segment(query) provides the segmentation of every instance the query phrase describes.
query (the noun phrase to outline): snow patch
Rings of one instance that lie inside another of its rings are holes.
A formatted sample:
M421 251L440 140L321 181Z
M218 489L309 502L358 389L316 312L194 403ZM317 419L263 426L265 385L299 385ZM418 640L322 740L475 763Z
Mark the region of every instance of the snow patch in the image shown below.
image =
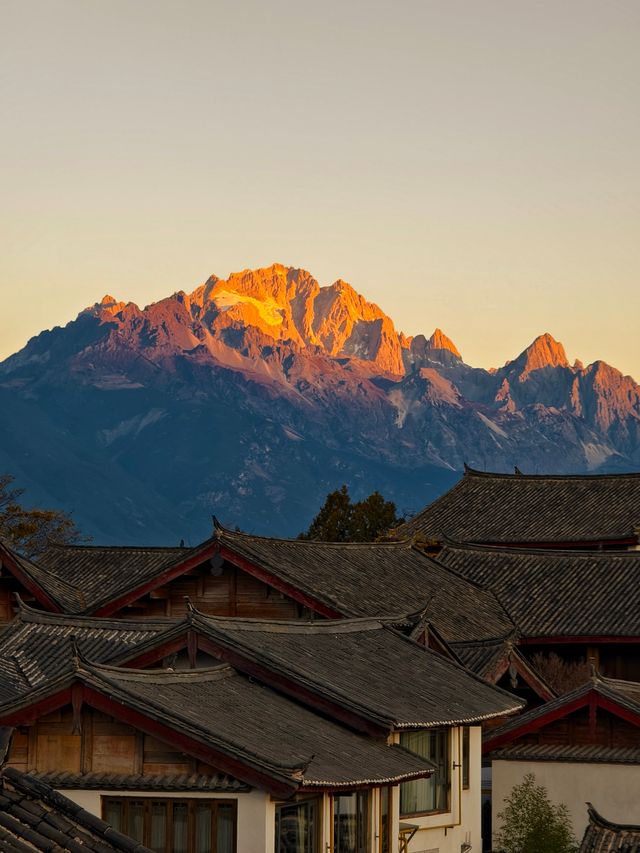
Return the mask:
M491 431L500 436L504 438L508 438L508 434L494 422L480 412L476 412L478 416L482 421Z
M597 468L604 463L607 459L616 454L613 450L606 446L589 442L582 442L584 452L588 467L591 470Z
M406 399L400 389L393 389L388 394L388 398L396 410L395 425L400 429L403 427L406 417L410 410L410 403Z
M274 326L283 324L283 310L273 298L269 297L263 300L260 300L253 297L225 290L223 290L213 296L213 302L220 311L227 311L232 307L240 303L251 305L257 310L262 320L268 325Z
M108 430L103 430L99 433L104 443L108 446L118 439L128 435L138 436L142 430L166 416L166 410L155 408L143 415L138 415L133 418L120 422L114 429Z

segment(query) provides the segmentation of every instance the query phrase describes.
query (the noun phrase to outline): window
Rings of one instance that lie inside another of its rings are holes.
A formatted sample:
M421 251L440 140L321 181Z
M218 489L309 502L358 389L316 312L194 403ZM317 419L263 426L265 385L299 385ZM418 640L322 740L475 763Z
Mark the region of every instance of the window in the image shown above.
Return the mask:
M463 789L469 789L470 785L470 731L469 727L464 727L462 731L462 779Z
M156 853L236 853L237 801L198 799L184 799L120 798L104 797L102 801L103 819L113 827L148 847Z
M361 791L332 796L333 814L333 853L369 853L369 827L370 813L369 809L370 795L368 791Z
M400 744L412 752L433 762L437 768L431 777L402 783L400 787L400 812L402 816L433 812L447 812L450 806L450 732L447 728L400 733Z
M275 827L275 853L316 853L319 848L318 840L319 828L319 801L315 799L309 799L290 804L284 804L276 806Z

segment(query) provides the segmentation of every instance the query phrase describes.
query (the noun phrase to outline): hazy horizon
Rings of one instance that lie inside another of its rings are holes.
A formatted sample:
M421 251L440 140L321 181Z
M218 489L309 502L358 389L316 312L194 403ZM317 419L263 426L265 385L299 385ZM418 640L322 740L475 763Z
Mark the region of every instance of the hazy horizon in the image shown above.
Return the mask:
M8 356L41 330L66 323L105 293L142 305L197 286L208 277L279 262L308 269L324 286L341 277L392 317L397 328L412 336L441 327L472 365L492 368L512 358L545 331L564 344L569 360L604 360L640 381L640 354L634 322L640 311L639 189L640 7L637 3L569 0L565 4L468 0L305 4L276 0L272 3L192 0L186 6L163 0L82 5L68 0L8 0L3 21L0 102L9 119L0 142L3 163L0 358Z

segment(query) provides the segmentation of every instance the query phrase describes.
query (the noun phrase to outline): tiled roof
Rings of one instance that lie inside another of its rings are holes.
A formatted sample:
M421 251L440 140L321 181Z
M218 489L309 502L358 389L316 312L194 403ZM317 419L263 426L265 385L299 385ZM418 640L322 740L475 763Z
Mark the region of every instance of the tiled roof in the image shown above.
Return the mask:
M177 620L119 620L45 613L31 608L21 603L17 617L0 631L0 702L6 702L73 668L70 652L70 638L74 637L82 654L98 662L107 662L120 657L140 644L155 638L176 624Z
M640 551L557 551L479 546L446 541L436 560L441 564L494 592L517 626L521 635L527 637L584 636L588 635L637 636L640 632Z
M640 765L640 748L634 748L610 747L598 745L530 744L523 743L496 750L491 754L492 760L551 761L574 763L635 764Z
M233 775L250 784L255 775L272 780L274 791L286 789L292 793L302 787L336 788L392 783L430 775L434 765L398 746L387 746L385 742L361 735L322 716L225 665L213 668L174 672L163 670L135 670L89 664L79 661L75 673L61 676L27 695L0 707L0 718L7 718L38 702L67 689L78 682L101 694L122 708L129 708L149 720L173 730L245 769L246 777L240 769Z
M501 543L554 543L593 542L635 539L640 522L640 474L600 475L534 475L486 473L467 469L460 482L398 529L399 535L439 538L443 535L462 541Z
M452 643L451 647L466 667L484 679L490 678L497 669L501 668L505 661L514 650L512 639L513 633L506 637L494 638L483 641L464 641Z
M507 633L513 629L513 624L492 593L440 566L411 545L410 541L382 543L338 543L268 538L230 531L217 525L216 536L221 545L334 611L338 615L357 617L385 617L408 614L426 608L429 619L446 641L461 639L480 639Z
M83 605L78 608L66 607L67 612L79 613L96 611L100 606L152 580L166 570L181 563L207 548L210 543L209 539L194 548L168 547L65 546L52 544L38 559L38 566L51 578L83 590Z
M152 853L147 848L130 838L121 834L74 802L54 790L43 781L9 767L4 767L0 772L0 849L6 853L32 853L36 851L58 851L62 853L134 853Z
M5 541L0 538L0 563L4 562L9 570L17 571L23 575L44 593L61 610L66 610L70 612L81 612L85 606L85 598L80 588L62 578L52 574L39 564L22 556Z
M209 617L198 614L194 621L194 628L214 641L223 658L225 649L232 655L237 667L242 668L241 659L283 677L365 717L391 727L425 727L478 722L520 710L524 704L511 694L488 685L456 663L408 638L381 621L372 619L348 619L337 621L292 622Z
M405 750L356 734L242 675L228 665L211 669L177 673L123 670L109 667L91 667L90 679L96 677L110 688L114 696L139 707L145 713L190 729L201 738L267 772L307 786L338 787L404 779L428 775L433 766Z
M627 825L613 822L605 819L598 813L591 803L587 803L589 814L589 822L578 853L640 853L640 825Z
M640 682L635 682L606 678L600 675L594 675L589 681L573 690L526 712L518 717L509 720L499 727L487 731L484 739L487 746L497 739L504 741L504 736L513 733L517 738L517 732L532 723L548 716L559 715L564 707L573 708L576 700L585 699L592 693L611 701L640 719Z

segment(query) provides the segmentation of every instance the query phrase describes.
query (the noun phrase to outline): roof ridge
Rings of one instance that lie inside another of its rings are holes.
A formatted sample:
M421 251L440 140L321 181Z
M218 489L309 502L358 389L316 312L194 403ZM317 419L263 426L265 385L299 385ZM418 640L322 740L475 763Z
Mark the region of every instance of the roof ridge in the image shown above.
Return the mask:
M308 546L321 545L327 547L352 548L371 547L395 547L402 546L410 548L412 544L411 537L390 541L374 541L352 542L328 541L317 539L304 539L280 537L273 537L256 534L248 533L244 531L235 531L225 527L215 518L215 530L220 533L243 539L249 539L267 542L278 542L303 546Z
M195 610L195 615L210 623L219 623L223 626L232 626L237 630L265 629L274 628L278 634L287 632L279 629L292 629L297 633L309 630L330 632L337 630L343 633L355 632L366 625L376 629L384 628L386 623L394 624L407 618L407 615L382 617L371 616L347 617L339 619L314 619L310 620L298 619L288 619L278 620L265 618L245 617L228 617L211 615Z
M184 670L160 669L138 669L100 663L94 663L81 656L80 667L99 675L104 672L113 676L117 675L121 680L137 682L144 681L151 681L155 679L167 681L174 680L187 682L192 681L218 681L238 673L230 663L221 663L215 666Z
M464 475L486 478L505 479L509 479L514 481L531 480L572 480L570 479L583 480L587 479L596 480L635 478L640 478L640 471L629 472L625 473L608 474L604 473L600 474L536 474L497 472L481 471L465 465Z
M126 626L132 626L141 631L155 626L163 629L183 621L177 617L159 617L143 620L131 618L127 619L119 619L107 617L100 617L84 614L55 613L48 611L39 610L28 605L16 594L19 604L19 610L16 618L20 618L25 624L66 624L89 623L98 629L117 628L121 627L124 631Z
M625 559L640 559L640 551L634 550L575 549L520 547L505 545L498 543L487 543L457 540L444 534L440 534L443 545L442 550L484 551L496 554L502 553L515 556L530 554L536 556L560 556L578 559L582 558L609 559L616 556Z
M171 546L151 545L147 546L143 545L110 545L65 543L53 542L48 542L47 548L54 548L58 550L75 550L79 551L88 550L146 550L159 550L157 551L167 550L188 551L200 546Z

